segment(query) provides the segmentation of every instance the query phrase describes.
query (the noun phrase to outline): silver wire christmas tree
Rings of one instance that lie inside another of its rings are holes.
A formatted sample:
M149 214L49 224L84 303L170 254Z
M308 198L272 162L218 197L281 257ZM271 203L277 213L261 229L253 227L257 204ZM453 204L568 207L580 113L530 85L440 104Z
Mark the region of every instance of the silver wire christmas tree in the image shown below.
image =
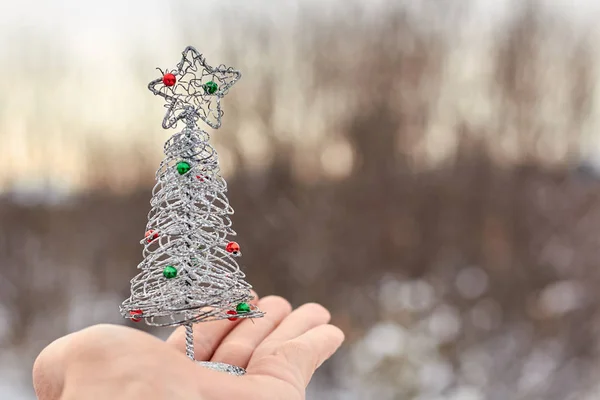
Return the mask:
M209 142L209 134L197 126L199 119L215 129L220 127L222 115L220 100L241 76L240 72L221 65L215 68L208 65L202 55L192 47L187 47L175 69L160 73L161 77L149 83L149 89L166 100L167 112L161 125L166 129L176 127L180 121L186 126L166 142L164 150L166 156L158 168L145 237L141 240L144 258L137 268L142 270L131 282L131 295L120 307L121 315L136 322L143 320L151 326L186 326L186 355L194 361L193 323L225 319L254 318L263 316L262 312L249 303L253 297L251 289L236 261L241 254L239 245L228 238L235 235L230 218L233 211L226 196L227 184L220 175L217 154ZM202 362L204 366L238 375L246 372L241 368L220 363Z

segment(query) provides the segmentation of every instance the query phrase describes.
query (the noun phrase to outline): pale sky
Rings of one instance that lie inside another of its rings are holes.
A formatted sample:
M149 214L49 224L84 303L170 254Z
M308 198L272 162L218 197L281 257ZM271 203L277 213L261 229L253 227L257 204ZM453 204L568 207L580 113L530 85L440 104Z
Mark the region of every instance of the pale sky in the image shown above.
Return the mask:
M300 2L275 2L270 0L181 0L168 2L164 0L105 0L97 2L78 0L0 0L0 71L15 79L0 79L0 134L8 131L9 139L3 139L2 146L9 159L0 160L0 189L14 162L24 159L30 160L25 167L32 169L28 176L36 176L39 169L46 173L47 160L42 163L28 140L29 124L41 121L44 125L44 137L52 143L52 136L61 137L57 150L66 153L60 158L61 164L73 166L58 172L61 182L67 182L77 165L85 160L79 159L77 138L96 131L103 131L102 140L112 145L123 141L123 133L134 124L145 124L154 135L163 134L160 129L160 105L146 93L145 82L157 66L169 66L187 44L186 29L193 29L199 43L192 43L213 59L218 59L220 33L215 25L221 20L214 16L226 13L230 22L247 16L273 24L287 25L287 17L294 15ZM463 27L473 33L473 41L479 40L482 32L502 24L521 0L453 0L462 4L469 3L472 8L470 17ZM540 0L556 18L566 19L582 31L600 19L600 0ZM415 0L354 0L359 4L365 4L365 14L395 3L422 17L425 24L435 20L435 10L423 10L423 2ZM350 0L302 0L303 8L309 4L319 9L321 14L341 14ZM73 150L63 148L72 142L64 139L64 121L74 121L70 128L80 135L72 140ZM146 57L143 66L131 65L132 51L138 51ZM154 117L139 121L140 116L149 111ZM477 65L484 62L476 53L472 58ZM62 70L69 80L62 79ZM38 120L33 122L27 112Z

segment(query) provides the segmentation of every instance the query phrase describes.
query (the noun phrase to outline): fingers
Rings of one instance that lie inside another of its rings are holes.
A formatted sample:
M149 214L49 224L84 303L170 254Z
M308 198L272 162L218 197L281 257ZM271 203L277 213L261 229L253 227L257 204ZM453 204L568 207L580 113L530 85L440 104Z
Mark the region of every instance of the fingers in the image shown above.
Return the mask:
M327 324L313 328L296 338L286 341L275 348L272 354L252 362L248 368L248 374L267 375L291 383L300 391L304 391L316 369L338 349L344 340L344 334L340 329L332 325Z
M272 354L273 350L282 343L295 338L303 334L313 328L328 323L331 317L329 311L319 304L313 303L307 303L298 308L286 317L272 333L268 335L265 339L256 349L250 361L250 365L256 359Z
M344 340L344 334L340 329L332 325L323 325L314 328L297 338L283 344L274 355L285 358L287 362L294 366L300 374L302 378L302 383L306 387L315 371L318 368L339 348Z
M247 366L251 356L256 348L291 312L292 308L288 301L278 296L269 296L262 299L258 302L258 307L265 313L264 317L251 320L244 320L231 331L220 344L212 357L212 361L227 363L245 368Z
M210 360L214 352L219 346L221 342L233 328L237 326L241 321L234 322L227 320L218 320L193 325L194 337L194 351L196 360L205 361ZM168 343L174 346L180 351L185 353L186 349L185 344L185 327L180 326L173 332L167 340ZM254 298L250 303L256 305L258 301L258 295L253 291Z

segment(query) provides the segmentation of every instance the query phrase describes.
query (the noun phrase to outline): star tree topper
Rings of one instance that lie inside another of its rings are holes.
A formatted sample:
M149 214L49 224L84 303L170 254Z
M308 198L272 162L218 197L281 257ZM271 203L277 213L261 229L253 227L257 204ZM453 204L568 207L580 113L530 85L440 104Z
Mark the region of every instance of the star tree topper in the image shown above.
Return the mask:
M221 125L221 119L223 115L220 103L221 98L225 96L230 88L242 77L240 72L222 64L217 67L211 67L206 61L203 55L189 45L182 53L182 58L175 69L164 72L163 76L150 82L148 88L156 95L162 96L167 102L165 106L167 111L162 123L163 129L174 128L180 120L195 120L200 119L214 129L218 129Z

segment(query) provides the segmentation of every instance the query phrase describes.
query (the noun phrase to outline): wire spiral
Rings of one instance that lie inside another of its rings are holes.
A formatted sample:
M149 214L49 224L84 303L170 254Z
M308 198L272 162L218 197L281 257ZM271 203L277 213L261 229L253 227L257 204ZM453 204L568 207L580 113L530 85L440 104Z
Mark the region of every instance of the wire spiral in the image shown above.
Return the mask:
M156 174L156 183L152 191L151 208L146 229L150 234L139 241L144 245L143 260L137 267L142 271L131 280L131 296L122 303L120 310L123 317L135 320L144 319L149 325L158 326L186 325L186 352L193 360L193 323L215 320L262 317L263 313L250 303L253 297L250 285L244 281L245 276L235 260L242 253L228 249L229 238L236 235L230 217L234 213L226 195L227 185L220 173L217 153L209 143L209 134L196 126L199 119L218 129L223 114L220 108L220 100L241 76L239 72L222 65L216 68L209 67L202 55L189 46L182 54L182 59L168 80L160 78L151 82L148 87L153 93L166 99L168 111L163 121L163 128L174 127L180 120L187 125L167 141L164 147L165 158L160 164Z
M142 270L131 282L131 297L122 304L122 314L128 318L133 310L143 310L137 317L145 318L148 324L156 326L167 326L221 319L232 317L227 312L240 303L252 300L251 286L244 281L245 275L235 260L241 253L234 254L225 250L230 237L235 236L230 217L233 212L226 196L227 185L219 173L217 154L208 142L209 135L202 130L186 127L167 141L165 148L166 157L159 165L146 229L156 232L157 238L142 238L144 260L137 267ZM165 279L164 270L168 265L177 268L177 279ZM254 318L263 314L255 309L237 316L241 318ZM182 175L176 166L183 162L189 166L189 170Z

